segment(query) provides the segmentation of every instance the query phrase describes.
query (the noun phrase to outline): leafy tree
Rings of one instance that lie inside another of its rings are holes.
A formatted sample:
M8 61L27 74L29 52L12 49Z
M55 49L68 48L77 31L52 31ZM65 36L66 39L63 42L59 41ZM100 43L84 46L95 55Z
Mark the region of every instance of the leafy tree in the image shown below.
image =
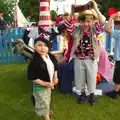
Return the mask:
M20 0L19 5L19 6L25 17L30 17L30 21L36 22L39 21L39 0Z
M39 21L39 3L40 5L39 1L41 0L29 0L29 3L28 0L20 0L19 5L20 8L25 16L26 17L30 16L30 21L36 21L34 22ZM52 20L55 21L57 15L55 11L52 11L50 12Z
M120 0L96 0L96 2L100 5L100 9L103 14L108 18L108 9L114 7L112 8L117 8L115 9L120 10L120 5L119 4Z
M51 19L52 21L56 21L57 14L56 11L52 10L50 11Z
M20 8L25 16L25 17L30 15L31 13L32 15L30 20L33 21L38 21L39 19L39 0L20 0L19 4ZM108 9L111 7L113 7L117 9L118 10L120 10L120 5L119 4L120 0L95 0L99 5L100 10L107 18L108 16ZM52 17L53 21L54 20L56 15L54 16L53 14L56 13L52 11L52 14L51 13ZM3 0L0 0L1 1Z
M13 13L12 13L14 5L15 5L15 0L0 0L0 13L1 11L4 15L4 19L8 22L6 23L11 23L13 17Z

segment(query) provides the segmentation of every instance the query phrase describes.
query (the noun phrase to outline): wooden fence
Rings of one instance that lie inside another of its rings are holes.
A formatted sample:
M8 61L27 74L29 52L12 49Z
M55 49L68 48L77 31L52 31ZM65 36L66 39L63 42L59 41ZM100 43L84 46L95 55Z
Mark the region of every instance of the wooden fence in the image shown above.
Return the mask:
M12 30L8 30L3 32L0 36L0 64L12 64L25 63L24 57L21 55L17 53L15 54L13 54L12 49L12 42L18 39L18 38L22 38L24 33L25 29L23 29L13 28ZM106 38L105 36L104 42L104 46L108 52L109 53L111 53L112 49L112 43L111 39L112 40L110 35L109 34L105 34ZM60 43L59 39L60 41L59 37L56 37L54 41L53 39L52 45L52 49L51 50L53 51L60 50Z
M12 52L12 42L16 40L18 39L16 38L22 38L22 37L24 33L24 29L18 29L14 28L14 29L3 31L5 32L1 33L0 40L0 63L3 64L8 64L21 63L25 63L24 58L23 56L17 53L14 55Z

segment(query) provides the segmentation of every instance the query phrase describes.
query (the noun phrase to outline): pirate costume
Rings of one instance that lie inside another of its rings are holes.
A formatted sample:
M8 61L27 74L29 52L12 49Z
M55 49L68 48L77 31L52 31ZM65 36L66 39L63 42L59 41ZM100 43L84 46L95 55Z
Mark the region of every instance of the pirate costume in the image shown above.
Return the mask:
M71 21L66 20L65 23L68 27L72 33L73 37L73 46L71 51L71 55L70 56L72 60L74 57L74 61L75 79L75 86L77 90L81 90L82 94L78 99L78 103L83 103L85 100L86 95L85 94L85 84L87 84L87 88L89 93L90 93L90 101L89 101L91 105L95 105L96 101L95 100L94 94L96 87L96 77L98 69L97 60L99 56L99 50L97 42L97 35L102 31L103 25L102 26L98 20L95 24L93 24L91 25L88 31L86 31L80 26L82 25L76 26L74 26L71 22ZM97 20L98 18L97 14L96 14L94 9L90 9L88 10L84 10L79 12L79 20L85 22L83 21L87 18L93 20ZM91 70L92 68L92 72Z
M36 51L35 53L32 60L29 65L28 68L27 75L29 80L35 80L39 79L45 82L51 82L53 79L54 72L57 70L57 62L54 56L49 53L48 52L47 56L40 56ZM44 86L42 86L39 84L37 84L33 83L33 95L35 99L35 110L37 115L40 116L45 116L49 114L50 110L51 91L51 88L48 88ZM49 49L50 47L50 43L47 39L43 38L40 38L40 37L34 40L36 41L34 43L35 45L37 41L41 41L45 43Z

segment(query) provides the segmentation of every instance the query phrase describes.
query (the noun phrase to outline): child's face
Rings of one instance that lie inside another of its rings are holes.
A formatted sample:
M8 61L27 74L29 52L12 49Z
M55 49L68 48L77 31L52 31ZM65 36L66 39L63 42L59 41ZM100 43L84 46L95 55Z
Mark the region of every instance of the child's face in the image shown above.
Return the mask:
M40 54L40 55L45 56L48 54L49 49L47 45L43 42L41 41L39 41L35 43L35 51Z
M86 19L84 21L80 20L80 25L84 28L82 29L88 30L93 23L93 19L89 17L86 17Z
M67 15L63 17L64 20L69 18L68 17Z

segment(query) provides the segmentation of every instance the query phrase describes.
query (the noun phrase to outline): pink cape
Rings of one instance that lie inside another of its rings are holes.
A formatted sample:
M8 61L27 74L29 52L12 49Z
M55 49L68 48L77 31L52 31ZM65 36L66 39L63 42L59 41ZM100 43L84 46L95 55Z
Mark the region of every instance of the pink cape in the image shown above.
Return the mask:
M110 69L110 63L107 52L105 49L106 48L100 47L100 54L98 66L98 73L108 82L111 80L113 75Z

